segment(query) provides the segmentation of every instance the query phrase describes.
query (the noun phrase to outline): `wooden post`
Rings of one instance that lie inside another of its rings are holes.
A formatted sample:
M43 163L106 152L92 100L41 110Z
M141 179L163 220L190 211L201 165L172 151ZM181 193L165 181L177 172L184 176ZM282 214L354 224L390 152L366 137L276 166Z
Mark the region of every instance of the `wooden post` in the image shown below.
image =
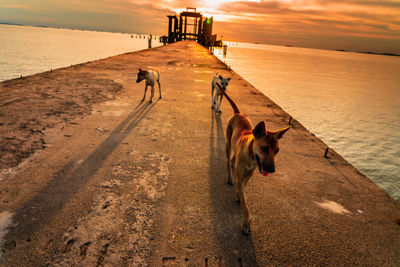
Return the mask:
M173 41L173 35L172 26L173 16L168 16L169 21L168 26L168 43L172 43Z
M182 23L183 25L182 16L180 16L179 19L179 41L181 41L183 39L182 34L183 34L182 27L183 26Z
M203 40L202 36L203 38L202 31L202 26L203 22L202 20L202 16L200 16L199 19L198 27L197 32L197 42L201 44L203 44Z
M185 20L184 31L184 35L183 39L186 40L187 26L187 16L185 16Z
M152 46L152 35L150 35L148 39L148 48L151 48Z

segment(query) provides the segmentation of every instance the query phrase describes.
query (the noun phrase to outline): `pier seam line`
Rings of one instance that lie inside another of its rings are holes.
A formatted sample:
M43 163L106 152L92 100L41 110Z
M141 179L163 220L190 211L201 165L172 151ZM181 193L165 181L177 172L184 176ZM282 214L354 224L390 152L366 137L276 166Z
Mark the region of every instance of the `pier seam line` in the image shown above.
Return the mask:
M325 159L330 163L330 165L333 167L340 173L343 178L355 188L358 189L358 187L353 184L343 172L339 170L337 166L333 164L333 162L328 158ZM292 128L296 133L296 134L300 136L305 140L307 140L307 139L305 135L300 133L295 127L292 127ZM318 146L322 148L322 146L318 144L315 144ZM277 115L276 113L272 111L275 115ZM308 131L309 130L306 130L310 133L312 133ZM319 139L320 138L317 138L321 141L323 141ZM328 146L327 146L328 148L330 147ZM305 128L304 125L303 127ZM293 124L293 121L292 122ZM323 152L323 149L322 150Z

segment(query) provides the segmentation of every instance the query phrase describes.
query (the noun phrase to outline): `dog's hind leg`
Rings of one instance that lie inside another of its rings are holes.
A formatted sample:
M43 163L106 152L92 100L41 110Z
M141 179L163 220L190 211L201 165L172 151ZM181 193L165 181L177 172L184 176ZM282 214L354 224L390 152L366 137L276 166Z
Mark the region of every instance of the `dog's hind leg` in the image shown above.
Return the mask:
M159 79L157 79L157 81L159 89L159 99L163 98L162 97L161 92L161 88Z
M232 179L232 175L231 156L231 142L232 130L232 126L228 124L226 131L226 139L227 137L226 144L226 148L227 166L227 176L226 180L227 184L231 185L233 184Z
M214 101L214 90L215 88L213 84L212 85L211 94L211 98L212 102L211 109L214 109L215 102Z
M152 85L151 88L151 96L149 102L150 103L152 103L152 99L154 96L154 85Z
M143 102L145 99L146 94L148 85L146 84L145 86L143 99L141 101Z

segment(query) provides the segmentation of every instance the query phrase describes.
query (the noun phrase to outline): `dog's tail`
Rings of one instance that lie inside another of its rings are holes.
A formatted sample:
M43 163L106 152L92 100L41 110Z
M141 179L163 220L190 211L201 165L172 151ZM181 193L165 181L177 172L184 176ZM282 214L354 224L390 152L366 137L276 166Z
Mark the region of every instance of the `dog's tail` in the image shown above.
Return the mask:
M216 82L216 83L223 95L224 95L231 105L233 109L234 113L235 114L240 113L239 109L238 108L231 98L227 95L223 88L220 86L218 82Z

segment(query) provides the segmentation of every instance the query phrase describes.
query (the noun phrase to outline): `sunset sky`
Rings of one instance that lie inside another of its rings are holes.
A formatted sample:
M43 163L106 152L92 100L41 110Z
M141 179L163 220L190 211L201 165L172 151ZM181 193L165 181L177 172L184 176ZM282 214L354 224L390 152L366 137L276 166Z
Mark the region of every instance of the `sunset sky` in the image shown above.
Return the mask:
M167 16L183 10L187 7L195 7L206 16L214 16L214 31L225 40L285 45L290 44L296 46L330 49L342 49L360 51L390 52L400 54L400 0L279 0L274 1L256 0L247 1L211 0L200 0L196 1L174 0L151 1L145 0L0 0L0 22L8 22L29 25L43 25L83 29L133 33L147 33L162 35L167 33Z

